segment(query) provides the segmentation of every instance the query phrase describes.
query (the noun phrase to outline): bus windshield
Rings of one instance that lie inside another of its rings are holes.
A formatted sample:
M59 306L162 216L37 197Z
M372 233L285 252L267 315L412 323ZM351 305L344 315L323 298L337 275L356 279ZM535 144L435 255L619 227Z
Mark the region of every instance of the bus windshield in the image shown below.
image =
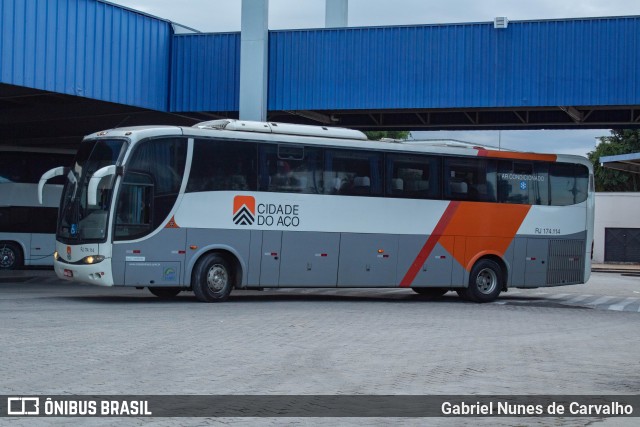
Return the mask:
M98 196L97 205L87 205L87 189L90 178L96 171L106 166L115 165L121 157L127 142L121 139L101 139L91 141L85 141L80 148L76 156L75 163L68 174L61 203L57 233L57 237L60 241L72 243L104 241L106 237L109 205L115 176L111 175L103 177L98 186Z

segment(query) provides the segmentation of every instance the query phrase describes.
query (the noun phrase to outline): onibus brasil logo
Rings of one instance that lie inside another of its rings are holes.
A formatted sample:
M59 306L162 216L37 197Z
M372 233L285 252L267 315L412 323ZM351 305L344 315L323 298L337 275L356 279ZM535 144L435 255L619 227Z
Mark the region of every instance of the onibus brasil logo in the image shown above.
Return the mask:
M300 226L300 205L292 203L256 203L254 196L243 196L239 195L234 197L233 208L233 221L235 225L249 226L254 225L272 227L294 228Z

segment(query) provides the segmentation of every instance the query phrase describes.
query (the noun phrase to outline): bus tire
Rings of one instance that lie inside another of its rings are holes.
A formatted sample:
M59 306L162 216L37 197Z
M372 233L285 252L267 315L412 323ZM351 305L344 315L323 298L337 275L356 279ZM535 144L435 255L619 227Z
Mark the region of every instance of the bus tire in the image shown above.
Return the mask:
M416 287L411 289L418 294L431 298L439 298L448 292L448 288L421 287Z
M171 287L148 287L148 290L155 296L163 299L167 299L176 297L182 290L181 288Z
M23 265L23 257L21 249L19 245L13 242L0 242L0 270L10 270L15 269Z
M226 300L231 292L233 285L233 271L225 258L213 252L202 257L198 262L194 270L192 282L192 287L196 297L199 301L206 302L221 302Z
M482 259L477 262L472 269L469 280L469 286L463 291L464 297L469 300L482 303L487 302L491 302L497 299L503 288L503 273L501 267L494 261L487 259Z

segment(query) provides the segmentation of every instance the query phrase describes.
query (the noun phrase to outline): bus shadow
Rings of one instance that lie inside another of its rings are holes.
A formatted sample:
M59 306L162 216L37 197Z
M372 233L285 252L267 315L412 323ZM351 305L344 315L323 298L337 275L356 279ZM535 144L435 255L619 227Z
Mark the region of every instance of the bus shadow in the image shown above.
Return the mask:
M391 291L387 289L372 289L368 290L352 289L337 290L333 288L303 289L297 290L291 289L257 290L234 290L225 304L235 304L279 302L331 302L405 304L418 303L422 304L429 303L440 304L444 303L467 304L478 304L463 299L454 292L450 292L440 297L433 297L417 294L409 290L405 292ZM109 304L119 303L124 304L179 304L192 303L201 304L192 292L186 291L173 298L159 298L144 290L138 290L112 288L113 293L88 293L77 295L51 295L52 298L88 303ZM565 304L558 300L547 299L543 296L518 293L513 294L503 293L498 299L490 304L495 305L518 306L571 307L571 305ZM579 304L572 307L580 308Z
M408 304L415 303L470 303L455 295L432 298L410 293L397 295L379 294L372 293L355 295L345 294L340 294L286 293L267 293L257 292L245 293L241 291L231 295L223 304L235 304L281 302L317 302L382 303ZM185 293L172 298L159 298L150 294L142 295L99 295L55 296L52 298L70 301L103 304L180 304L191 303L202 304L192 293Z

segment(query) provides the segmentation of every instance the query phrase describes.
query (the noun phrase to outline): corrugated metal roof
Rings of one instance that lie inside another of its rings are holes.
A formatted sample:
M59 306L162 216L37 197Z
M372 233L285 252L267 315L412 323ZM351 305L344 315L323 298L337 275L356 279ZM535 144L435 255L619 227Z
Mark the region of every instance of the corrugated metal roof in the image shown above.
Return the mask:
M0 32L2 40L0 47L0 82L10 84L113 102L166 111L168 104L169 70L171 33L170 23L101 2L86 0L17 0L0 2Z
M285 110L383 109L515 107L578 105L640 105L640 84L635 73L640 67L640 17L620 17L567 20L511 21L507 29L493 29L493 23L284 31L270 32L270 47L269 110Z
M494 29L492 23L303 30L270 32L268 109L272 111L305 110L379 110L542 107L549 106L640 106L640 17L606 18L530 21L511 21L507 29ZM173 35L170 22L96 0L2 0L0 4L0 83L27 87L164 111L238 111L240 33L218 34Z
M171 91L171 111L238 111L239 105L240 33L220 33L215 34L176 35L173 39L173 49Z

